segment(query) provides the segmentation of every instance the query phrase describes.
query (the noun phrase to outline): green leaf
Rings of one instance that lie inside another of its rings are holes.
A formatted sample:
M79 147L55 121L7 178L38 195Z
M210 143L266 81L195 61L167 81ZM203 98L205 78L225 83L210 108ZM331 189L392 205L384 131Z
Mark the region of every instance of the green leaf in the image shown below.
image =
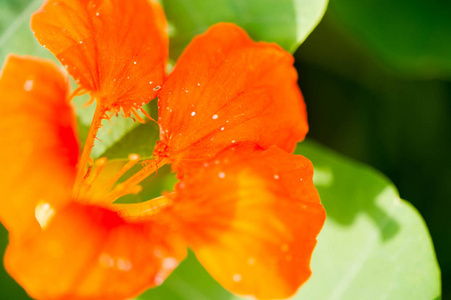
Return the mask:
M52 58L53 56L44 48L40 45L34 37L29 25L31 14L41 6L43 0L18 0L14 1L6 0L0 0L0 61L2 65L7 55L13 53L20 55L32 55L47 58Z
M440 273L428 231L420 215L410 204L400 199L393 184L382 175L367 167L351 161L312 142L305 142L299 145L297 153L301 153L312 160L315 167L314 183L317 187L328 216L325 226L320 234L312 262L313 276L292 299L341 299L345 300L378 299L438 299L441 293ZM165 298L177 300L198 299L242 299L232 295L220 287L197 262L193 254L187 258L162 286L148 291L138 298L139 300Z
M389 0L338 0L333 2L330 12L337 17L364 41L372 51L382 58L391 66L404 73L422 78L438 78L451 79L451 1L399 0L395 1Z
M320 21L327 7L328 0L219 0L214 1L208 0L162 0L170 26L170 53L172 58L176 59L194 36L203 32L210 26L219 22L230 22L235 23L244 28L253 39L277 43L288 51L294 52L297 48L307 37Z
M314 254L312 263L313 275L309 282L301 289L297 299L436 299L441 293L440 272L427 228L419 213L407 202L400 199L396 189L388 179L374 170L344 158L314 143L299 144L297 153L302 154L311 159L315 167L314 181L326 210L328 217L324 228L319 237L317 249Z
M118 116L114 116L108 120L106 119L102 120L102 125L97 134L97 139L91 153L92 158L97 158L105 154L105 152L113 146L115 146L114 150L123 144L128 149L124 149L123 153L115 155L108 156L108 158L127 158L129 154L133 152L133 143L130 143L128 140L122 141L128 134L134 132L133 130L141 124L130 118L125 118L120 115ZM83 105L90 97L84 96L74 100L78 123L78 129L80 138L83 144L86 139L95 109L95 104L86 107ZM152 124L148 125L147 122L145 125L148 130L147 132L152 133ZM140 137L136 137L137 140Z

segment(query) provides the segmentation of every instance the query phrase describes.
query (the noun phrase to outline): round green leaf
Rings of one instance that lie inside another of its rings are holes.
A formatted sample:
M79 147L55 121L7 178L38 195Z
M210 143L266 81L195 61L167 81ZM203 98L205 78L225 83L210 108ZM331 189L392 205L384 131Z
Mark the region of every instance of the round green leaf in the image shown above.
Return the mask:
M307 37L320 21L327 7L328 0L214 0L162 0L170 26L170 53L172 58L177 58L186 46L195 35L202 33L210 26L219 22L232 22L244 28L253 39L277 43L288 51L294 52L297 48Z
M427 228L419 213L407 202L400 199L396 189L390 181L378 172L342 157L312 142L300 144L297 152L307 157L313 162L315 169L314 181L327 213L327 219L324 229L320 234L312 262L313 275L301 290L295 299L402 299L435 299L441 296L440 272Z

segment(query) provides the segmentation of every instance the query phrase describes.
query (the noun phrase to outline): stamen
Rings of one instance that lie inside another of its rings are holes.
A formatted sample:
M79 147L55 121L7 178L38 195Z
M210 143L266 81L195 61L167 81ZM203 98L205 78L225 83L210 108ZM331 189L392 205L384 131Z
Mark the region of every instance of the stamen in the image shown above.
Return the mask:
M138 122L144 124L145 122L145 121L138 113L135 108L131 108L131 111L135 117Z
M102 185L102 190L101 195L105 195L122 176L129 170L134 166L135 166L140 159L140 155L136 154L129 154L128 158L129 160L122 168L111 177L106 183ZM102 201L100 202L103 202L103 198Z
M130 219L135 219L144 217L156 214L163 208L168 205L172 203L171 199L167 196L161 196L144 202L138 203L116 204L114 205L114 209L117 210L122 217Z
M157 171L161 167L166 164L167 161L164 159L157 162L150 160L146 161L147 164L143 166L143 168L128 179L122 183L117 185L111 192L106 195L102 202L108 203L112 203L120 197L124 195L129 194L131 190L147 177Z
M72 92L68 98L68 102L72 101L74 97L80 96L87 93L88 91L84 89L81 86L77 88Z
M85 181L83 185L81 187L80 196L85 195L91 188L96 179L97 179L104 168L107 162L107 157L103 157L95 161L95 167L93 171L91 176L90 177L90 172L86 174L84 179ZM92 169L92 167L88 167L88 171Z
M111 203L113 202L117 199L126 195L133 194L137 194L142 191L142 187L139 185L130 186L122 183L118 183L120 184L116 185L112 192L111 191L102 202L107 203ZM112 195L110 198L108 195ZM112 201L110 200L114 198L114 200Z
M95 100L95 99L96 98L92 97L84 103L83 106L85 108L93 104Z
M147 118L156 123L158 122L150 116L142 107L140 111L147 117Z

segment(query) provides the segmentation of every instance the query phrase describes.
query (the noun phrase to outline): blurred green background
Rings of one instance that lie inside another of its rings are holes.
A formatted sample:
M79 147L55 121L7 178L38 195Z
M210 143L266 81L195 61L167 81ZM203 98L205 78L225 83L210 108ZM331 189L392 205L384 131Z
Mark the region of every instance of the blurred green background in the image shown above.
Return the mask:
M433 240L442 274L443 299L451 299L451 81L451 1L364 0L332 0L323 20L295 54L296 64L300 77L299 82L307 104L310 128L309 137L347 156L375 167L390 178L397 187L402 198L407 199L419 210L426 222Z

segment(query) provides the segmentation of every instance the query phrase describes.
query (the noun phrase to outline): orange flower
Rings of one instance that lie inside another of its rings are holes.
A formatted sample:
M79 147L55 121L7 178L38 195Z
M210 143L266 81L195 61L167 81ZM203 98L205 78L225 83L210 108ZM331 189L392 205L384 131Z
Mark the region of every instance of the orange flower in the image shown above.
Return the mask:
M0 219L11 235L5 258L5 267L32 297L40 299L125 299L161 283L185 256L187 247L192 248L203 265L218 282L234 293L262 298L283 298L292 295L310 276L310 258L325 217L324 211L312 181L313 167L305 157L288 154L308 131L303 100L296 83L297 79L292 57L276 45L253 42L237 25L217 24L192 42L180 58L172 74L163 83L167 52L167 37L164 32L165 20L160 5L146 0L125 1L113 0L46 1L32 19L32 26L38 39L55 54L81 86L70 96L67 76L53 63L36 58L9 56L0 76L1 145L0 163L4 169L0 182L4 200L0 202ZM159 94L159 120L161 141L157 144L154 159L141 162L143 168L123 182L122 176L140 161L139 155L131 154L127 162L108 162L105 157L88 164L96 133L107 113L123 111L124 116L137 115L136 110ZM173 192L142 203L126 204L115 203L121 196L140 192L139 182L170 162L181 180ZM68 101L83 91L90 92L97 105L89 135L80 157L73 110Z
M186 164L211 159L221 150L231 145L246 141L252 141L265 148L275 145L289 152L293 151L297 142L303 140L308 130L305 106L297 82L297 74L293 66L293 57L275 44L253 42L242 29L232 24L219 24L210 28L206 33L195 38L187 47L179 59L173 71L165 83L159 97L159 107L160 141L155 153L161 152L159 156L168 157L177 165L182 161Z

